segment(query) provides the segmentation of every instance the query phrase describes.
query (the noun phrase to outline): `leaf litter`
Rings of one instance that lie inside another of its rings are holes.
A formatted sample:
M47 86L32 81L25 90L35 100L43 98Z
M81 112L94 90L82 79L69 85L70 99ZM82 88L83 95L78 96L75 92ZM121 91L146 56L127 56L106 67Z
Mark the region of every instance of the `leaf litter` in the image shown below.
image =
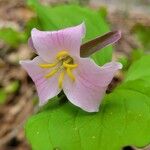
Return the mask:
M30 146L25 139L23 128L24 123L29 116L35 112L37 107L32 100L36 98L35 92L35 88L32 82L29 78L25 72L18 64L18 60L24 56L24 59L34 57L30 49L25 45L20 45L14 49L2 41L0 41L0 51L1 49L0 58L0 89L4 89L9 86L12 82L17 81L19 85L17 89L12 92L4 91L7 93L6 98L4 104L0 105L0 123L1 121L0 128L0 150L30 150ZM132 49L139 49L142 47L141 43L137 40L131 32L135 25L140 23L145 26L150 25L150 18L147 16L142 14L138 16L138 18L136 14L129 14L127 18L122 12L118 12L114 11L113 13L108 12L108 20L111 25L111 29L119 29L123 31L123 36L121 40L116 44L115 48L117 51L114 56L115 59L123 55L125 55L129 60ZM0 27L5 27L6 25L11 27L19 31L23 29L25 25L29 20L30 18L34 16L33 12L26 7L24 0L17 0L11 1L2 0L0 3ZM111 92L116 85L122 81L123 77L121 73L115 77L109 87L107 92ZM133 149L138 150L138 149L133 147Z

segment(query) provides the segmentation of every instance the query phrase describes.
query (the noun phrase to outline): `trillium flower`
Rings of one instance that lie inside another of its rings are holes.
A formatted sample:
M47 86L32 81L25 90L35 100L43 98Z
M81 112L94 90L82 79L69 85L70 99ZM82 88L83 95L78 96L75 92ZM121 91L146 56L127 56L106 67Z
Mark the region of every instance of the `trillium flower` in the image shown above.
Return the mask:
M41 105L45 104L48 100L55 96L59 94L62 89L70 102L86 111L91 112L96 112L99 110L99 106L102 99L109 84L117 70L123 68L121 64L117 62L112 62L108 63L101 67L95 64L93 60L89 58L80 58L80 48L82 41L83 36L84 38L85 32L85 27L84 23L77 26L68 28L62 30L49 32L50 31L40 31L34 28L31 32L31 37L29 40L30 45L38 56L31 60L24 60L20 62L23 67L28 73L34 82L36 86Z

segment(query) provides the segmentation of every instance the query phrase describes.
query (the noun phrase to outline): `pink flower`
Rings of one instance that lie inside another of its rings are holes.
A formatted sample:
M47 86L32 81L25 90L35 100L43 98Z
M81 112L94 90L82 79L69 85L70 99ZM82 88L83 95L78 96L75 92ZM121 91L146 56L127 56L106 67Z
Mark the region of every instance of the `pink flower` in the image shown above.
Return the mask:
M101 67L97 66L94 61L89 58L80 58L80 48L82 41L83 36L84 38L85 32L85 27L84 23L77 26L72 27L57 31L51 31L53 32L46 31L46 32L35 29L31 30L31 37L29 41L30 46L32 47L39 56L36 57L32 60L25 60L20 62L23 67L28 73L34 82L36 86L40 100L40 105L44 104L50 99L55 96L59 94L62 89L70 102L86 111L91 112L96 112L99 110L99 106L102 99L108 86L117 70L122 68L121 64L117 62L112 62L108 63Z

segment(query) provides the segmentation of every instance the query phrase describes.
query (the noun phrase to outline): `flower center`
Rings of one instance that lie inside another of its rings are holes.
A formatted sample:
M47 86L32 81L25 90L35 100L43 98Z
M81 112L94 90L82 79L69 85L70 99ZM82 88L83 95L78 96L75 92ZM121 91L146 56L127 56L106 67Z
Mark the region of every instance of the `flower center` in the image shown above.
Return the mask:
M62 87L63 82L64 78L66 72L67 74L72 81L75 81L75 77L72 72L72 70L76 68L78 65L79 64L74 64L74 62L73 58L69 55L67 51L63 50L64 51L59 51L61 52L57 53L56 57L56 61L54 63L48 64L40 64L38 65L42 68L48 69L51 68L55 68L47 74L46 73L45 78L49 78L56 74L59 71L61 71L58 79L58 84L61 89Z

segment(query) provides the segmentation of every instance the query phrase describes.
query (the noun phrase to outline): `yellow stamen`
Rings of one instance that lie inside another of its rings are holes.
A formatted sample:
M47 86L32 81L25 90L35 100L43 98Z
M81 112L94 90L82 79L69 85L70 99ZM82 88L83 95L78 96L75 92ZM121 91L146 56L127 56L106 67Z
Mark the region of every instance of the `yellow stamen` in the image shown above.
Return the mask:
M45 74L45 78L47 78L52 77L57 71L58 73L58 69L55 69L53 70L49 73L46 75Z
M58 63L54 63L50 64L40 64L38 65L42 68L51 68L56 66L57 64Z
M63 61L63 66L67 68L73 69L77 67L79 65L77 64L68 64L64 62Z
M66 51L62 51L58 53L56 57L57 59L61 59L63 57L68 55L68 52Z
M75 77L71 71L70 67L69 69L68 67L67 70L66 70L69 77L74 81L75 81Z
M62 73L61 71L58 81L59 88L62 88L62 86L64 78L65 72L63 71Z
M65 62L66 64L70 63L73 63L73 59L70 57L68 58L66 58L68 59L62 62Z
M63 80L64 80L65 73L67 73L67 74L72 81L75 81L75 77L72 71L74 69L79 66L77 65L79 64L74 64L74 62L73 58L69 55L67 51L63 50L64 51L60 51L56 56L56 61L54 63L48 64L40 64L38 65L42 68L51 68L55 67L52 71L45 75L45 78L49 78L56 74L59 70L60 74L58 78L58 84L59 88L62 88L63 84Z

